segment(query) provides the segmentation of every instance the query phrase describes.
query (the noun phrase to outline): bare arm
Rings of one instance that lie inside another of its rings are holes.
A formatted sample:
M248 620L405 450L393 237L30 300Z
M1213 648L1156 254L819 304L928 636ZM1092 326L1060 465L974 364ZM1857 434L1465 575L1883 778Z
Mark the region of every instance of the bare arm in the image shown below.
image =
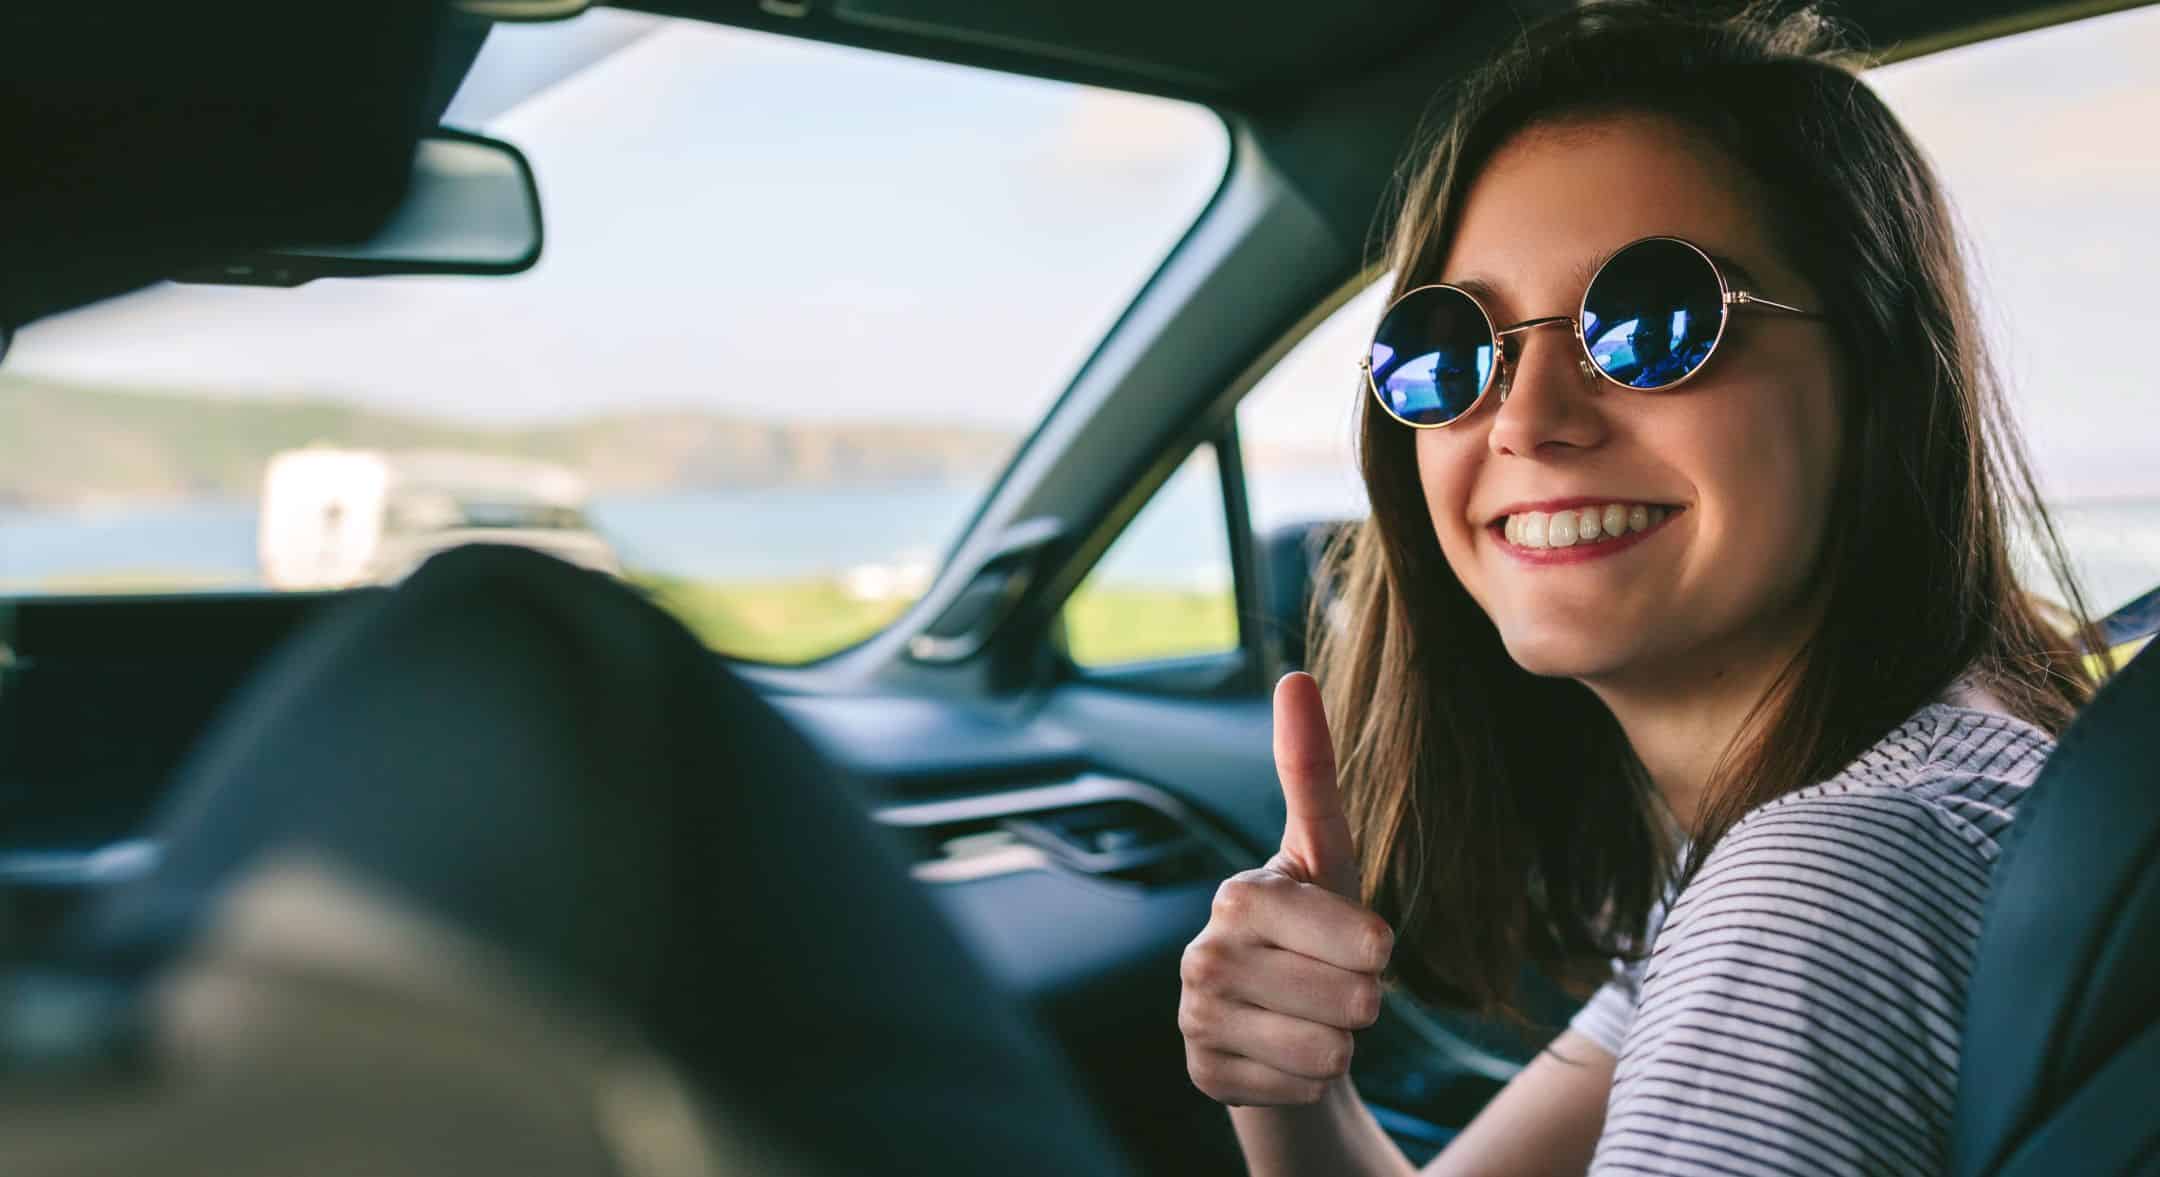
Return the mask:
M1590 1038L1567 1030L1516 1075L1424 1171L1425 1177L1581 1175L1587 1170L1602 1126L1615 1065L1614 1057Z
M1338 1174L1344 1177L1412 1177L1414 1170L1363 1104L1348 1077L1330 1083L1320 1101L1303 1106L1235 1107L1230 1112L1251 1177L1292 1177L1304 1174Z
M1521 1071L1423 1171L1423 1177L1579 1177L1587 1168L1601 1128L1615 1059L1590 1039L1569 1030ZM1412 1167L1366 1109L1347 1078L1332 1082L1319 1102L1301 1106L1232 1108L1232 1118L1252 1177L1290 1177L1302 1174L1340 1174L1364 1177L1411 1177Z

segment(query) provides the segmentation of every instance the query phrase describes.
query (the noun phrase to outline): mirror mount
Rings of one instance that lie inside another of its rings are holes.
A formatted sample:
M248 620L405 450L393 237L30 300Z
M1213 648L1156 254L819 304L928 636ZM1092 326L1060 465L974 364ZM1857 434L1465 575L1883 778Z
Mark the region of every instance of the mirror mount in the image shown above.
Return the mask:
M172 276L182 283L291 287L329 276L344 278L392 275L510 275L532 268L542 252L543 228L537 185L529 161L514 145L498 139L445 127L420 139L406 196L378 231L358 242L309 244L231 255Z

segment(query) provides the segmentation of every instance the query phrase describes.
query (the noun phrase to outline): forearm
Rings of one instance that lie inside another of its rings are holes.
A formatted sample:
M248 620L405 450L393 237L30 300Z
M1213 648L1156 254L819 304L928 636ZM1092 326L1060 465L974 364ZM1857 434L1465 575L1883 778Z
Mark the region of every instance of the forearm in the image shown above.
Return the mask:
M1301 1106L1231 1108L1231 1117L1252 1177L1301 1177L1312 1174L1346 1177L1409 1177L1415 1170L1365 1107L1348 1077L1334 1081L1318 1103Z

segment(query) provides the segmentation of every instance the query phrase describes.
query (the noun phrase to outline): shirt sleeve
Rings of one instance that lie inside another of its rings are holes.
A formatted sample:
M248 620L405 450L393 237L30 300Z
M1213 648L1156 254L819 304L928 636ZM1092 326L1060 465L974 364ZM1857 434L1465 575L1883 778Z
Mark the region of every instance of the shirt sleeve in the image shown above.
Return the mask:
M1620 1054L1627 1030L1633 1018L1640 984L1640 964L1632 967L1616 959L1612 977L1594 993L1569 1021L1569 1028L1593 1041L1616 1059Z
M1611 976L1570 1019L1568 1028L1594 1041L1617 1059L1620 1055L1639 1000L1646 963L1643 959L1629 960L1613 958ZM1653 904L1647 915L1643 943L1654 943L1672 896L1668 887L1664 897Z
M1812 1174L1941 1172L1956 1080L1963 999L1987 884L1988 864L1925 801L1885 788L1785 800L1752 813L1727 833L1673 907L1647 964L1619 1060L1592 1174Z

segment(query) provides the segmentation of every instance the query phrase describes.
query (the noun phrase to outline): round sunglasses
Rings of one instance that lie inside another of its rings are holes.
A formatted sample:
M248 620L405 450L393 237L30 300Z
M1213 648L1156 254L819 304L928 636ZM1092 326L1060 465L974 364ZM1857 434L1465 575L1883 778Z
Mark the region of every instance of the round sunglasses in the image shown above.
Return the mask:
M1636 390L1661 391L1678 387L1699 372L1723 339L1732 308L1756 307L1811 319L1824 316L1734 288L1709 254L1688 240L1654 235L1625 244L1601 264L1586 287L1577 315L1541 317L1498 328L1474 293L1452 284L1424 285L1403 293L1385 310L1361 367L1379 404L1395 419L1415 428L1441 428L1466 416L1494 385L1506 381L1504 340L1544 326L1570 325L1588 366L1604 381Z

